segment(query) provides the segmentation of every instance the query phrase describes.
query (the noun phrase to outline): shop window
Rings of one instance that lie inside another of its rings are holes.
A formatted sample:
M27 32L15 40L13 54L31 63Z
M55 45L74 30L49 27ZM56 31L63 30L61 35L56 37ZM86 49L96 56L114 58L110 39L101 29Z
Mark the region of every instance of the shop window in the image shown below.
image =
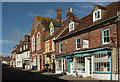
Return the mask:
M94 69L95 67L94 71L99 72L109 72L110 70L110 56L106 54L97 54L96 56L95 54L94 63L94 67L95 65Z
M75 60L75 70L77 70L81 72L85 72L85 57L76 57Z
M56 60L56 69L58 70L62 70L62 60Z

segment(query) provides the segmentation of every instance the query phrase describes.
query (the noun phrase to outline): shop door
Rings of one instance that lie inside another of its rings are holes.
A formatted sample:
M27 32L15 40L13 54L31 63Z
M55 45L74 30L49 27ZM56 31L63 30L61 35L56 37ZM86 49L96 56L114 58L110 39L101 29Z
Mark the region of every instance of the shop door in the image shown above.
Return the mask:
M40 55L40 72L42 69L42 57Z
M91 70L92 66L91 63L92 65L91 61L91 57L87 57L87 63L86 61L87 65L86 64L87 69L86 72L87 70L87 76L91 76L91 74L92 68Z
M70 73L73 74L73 62L70 62Z

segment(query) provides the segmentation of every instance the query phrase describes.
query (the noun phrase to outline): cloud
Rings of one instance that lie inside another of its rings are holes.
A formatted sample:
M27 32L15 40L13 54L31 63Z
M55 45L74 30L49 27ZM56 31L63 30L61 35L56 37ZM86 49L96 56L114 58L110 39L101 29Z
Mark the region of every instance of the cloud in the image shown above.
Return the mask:
M52 18L56 17L56 11L53 10L53 9L50 9L46 10L43 14L43 16Z
M93 9L94 7L95 6L90 4L90 3L85 2L83 3L75 3L72 5L79 7L77 8L89 9Z
M9 39L13 41L14 41L22 39L21 35L23 35L23 31L22 33L21 29L17 29L19 28L11 30L11 34L9 35L8 36Z

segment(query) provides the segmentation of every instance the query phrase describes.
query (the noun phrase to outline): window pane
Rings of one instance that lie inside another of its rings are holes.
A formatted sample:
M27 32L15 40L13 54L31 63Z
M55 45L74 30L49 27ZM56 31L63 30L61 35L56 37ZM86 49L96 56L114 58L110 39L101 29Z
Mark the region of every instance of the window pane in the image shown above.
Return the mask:
M100 18L100 11L98 11L98 18Z
M107 37L107 42L110 42L109 38L111 37Z
M104 43L107 42L107 38L104 38Z
M109 36L109 30L107 30L107 36Z

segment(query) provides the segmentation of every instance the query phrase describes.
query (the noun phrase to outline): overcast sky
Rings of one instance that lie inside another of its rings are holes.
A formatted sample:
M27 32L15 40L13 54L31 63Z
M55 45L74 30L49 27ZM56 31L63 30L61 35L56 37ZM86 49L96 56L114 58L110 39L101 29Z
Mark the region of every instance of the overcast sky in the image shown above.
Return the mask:
M112 2L48 2L50 3L46 2L2 2L2 31L0 29L0 33L2 32L2 40L0 40L0 45L2 45L2 54L3 56L7 56L7 55L11 56L11 53L14 47L14 46L18 44L20 39L24 39L24 36L27 32L27 34L31 34L31 31L35 15L37 14L39 16L47 17L56 19L57 17L57 16L56 12L57 8L61 8L63 10L62 13L62 17L64 21L66 18L66 14L68 10L69 7L72 7L73 9L73 13L77 15L80 19L81 18L85 16L86 16L91 13L96 3L97 4L103 6L105 6L111 3Z

